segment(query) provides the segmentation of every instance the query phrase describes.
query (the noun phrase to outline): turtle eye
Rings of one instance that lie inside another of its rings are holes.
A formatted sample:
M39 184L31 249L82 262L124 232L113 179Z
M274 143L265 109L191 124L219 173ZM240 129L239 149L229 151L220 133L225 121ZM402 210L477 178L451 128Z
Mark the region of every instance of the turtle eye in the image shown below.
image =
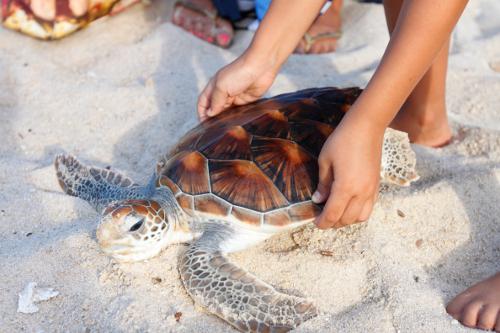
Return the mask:
M142 225L144 222L144 218L141 218L141 219L130 227L129 232L133 232L138 230Z

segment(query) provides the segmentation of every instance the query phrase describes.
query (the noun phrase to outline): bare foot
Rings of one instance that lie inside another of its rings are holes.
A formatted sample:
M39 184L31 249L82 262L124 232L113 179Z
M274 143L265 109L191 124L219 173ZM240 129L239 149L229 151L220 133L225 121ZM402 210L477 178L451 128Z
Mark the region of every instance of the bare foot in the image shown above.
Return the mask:
M199 38L222 47L229 47L233 40L234 32L232 25L229 21L217 16L217 12L216 9L210 0L187 0L176 5L172 19L173 23L181 27Z
M441 147L447 145L452 140L452 134L451 129L448 123L445 97L446 87L446 78L448 58L449 39L442 47L431 66L409 96L392 122L390 126L394 128L408 133L411 142L431 147Z
M446 111L440 111L445 109L444 105L409 105L407 102L393 120L390 127L401 131L407 132L409 136L410 142L436 148L446 146L451 140L452 136L452 132L446 116ZM433 108L432 112L422 109L427 108Z
M296 53L303 54L316 54L333 52L336 48L338 39L340 38L341 32L341 12L343 0L333 0L331 5L326 12L319 16L311 26L304 37L300 42L295 51Z
M476 328L486 330L494 330L500 333L500 272L495 275L471 287L457 296L448 304L446 309L448 313L467 327Z

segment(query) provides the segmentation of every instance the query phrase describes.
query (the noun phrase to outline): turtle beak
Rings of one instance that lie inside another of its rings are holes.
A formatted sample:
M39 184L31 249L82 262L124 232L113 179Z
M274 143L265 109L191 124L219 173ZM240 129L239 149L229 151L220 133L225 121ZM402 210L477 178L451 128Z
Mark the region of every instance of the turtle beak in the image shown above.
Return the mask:
M115 244L124 238L122 233L119 228L111 219L107 219L102 221L98 227L96 232L96 236L100 247L104 249L111 246Z
M98 243L102 251L106 254L121 262L129 262L141 260L143 259L137 257L137 246L134 247L133 240L120 232L119 227L115 225L112 221L108 221L108 223L101 223L97 229L96 235L97 237Z
M157 246L156 247L146 246L138 242L130 235L123 232L118 224L111 218L105 216L97 229L96 234L99 246L103 252L120 262L134 262L148 259L155 256L160 252L161 248Z

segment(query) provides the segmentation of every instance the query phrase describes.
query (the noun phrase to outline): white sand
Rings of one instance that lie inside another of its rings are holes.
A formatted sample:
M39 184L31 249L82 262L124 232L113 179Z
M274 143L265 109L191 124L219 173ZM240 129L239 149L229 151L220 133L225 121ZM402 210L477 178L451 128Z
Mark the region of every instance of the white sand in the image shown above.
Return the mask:
M207 80L217 69L240 54L252 36L248 33L239 33L234 47L226 51L203 43L167 23L169 6L159 3L144 11L140 6L114 18L105 19L60 42L40 42L3 29L0 33L0 332L233 332L223 321L196 309L179 282L176 266L177 245L168 249L152 261L133 264L117 264L101 253L94 239L98 216L86 203L61 193L51 164L56 153L71 152L86 161L123 170L138 181L146 181L157 158L169 149L183 133L196 124L195 98ZM299 327L298 332L468 332L446 314L443 306L459 291L500 269L500 39L499 1L475 0L470 3L454 35L449 75L448 110L460 140L445 149L433 150L417 147L421 180L411 188L396 191L381 198L369 223L336 231L321 231L310 227L294 234L296 248L291 235L282 235L248 251L231 256L234 260L281 290L312 298L327 313ZM375 68L388 40L381 6L350 3L345 8L344 37L337 53L323 56L292 56L271 90L269 95L315 86L364 86ZM34 314L16 313L18 294L31 281L59 291L58 297L37 304L40 310ZM333 256L320 256L319 250L332 250ZM174 318L175 312L183 312L179 324Z

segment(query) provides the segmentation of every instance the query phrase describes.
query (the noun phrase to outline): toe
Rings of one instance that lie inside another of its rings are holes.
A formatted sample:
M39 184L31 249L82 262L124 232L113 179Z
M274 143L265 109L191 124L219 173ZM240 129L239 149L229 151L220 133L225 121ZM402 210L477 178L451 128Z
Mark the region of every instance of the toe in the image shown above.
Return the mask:
M327 53L328 51L326 43L321 41L318 41L314 43L314 44L311 48L311 49L309 53L316 54L320 54Z
M462 311L461 316L458 320L464 325L470 327L477 327L478 315L483 305L483 303L478 301L472 301L465 306Z
M497 320L497 315L499 310L497 306L491 305L484 305L480 311L478 316L477 327L484 330L491 330L494 328L496 320Z
M308 52L308 54L318 54L322 53L321 51L321 47L320 43L316 42L315 42L311 47Z
M494 330L497 332L500 332L500 310L497 314L496 323Z
M468 302L470 298L467 294L463 293L462 293L449 302L446 308L446 311L456 319L460 316L464 307Z

